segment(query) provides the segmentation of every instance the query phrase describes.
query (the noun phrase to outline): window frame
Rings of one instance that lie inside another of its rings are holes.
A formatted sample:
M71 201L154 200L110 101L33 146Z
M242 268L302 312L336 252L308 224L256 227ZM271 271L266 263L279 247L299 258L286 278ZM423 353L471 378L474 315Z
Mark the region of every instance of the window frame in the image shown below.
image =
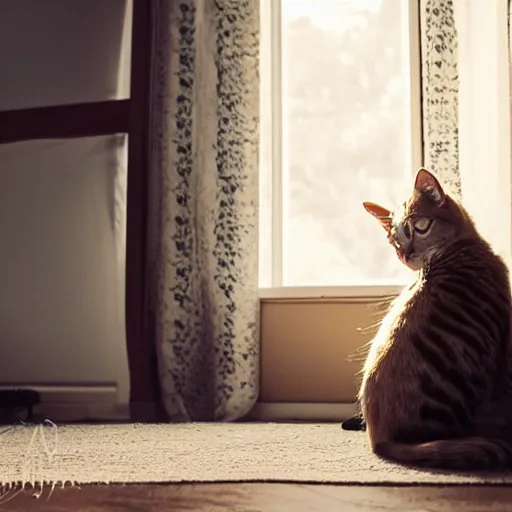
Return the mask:
M261 53L262 75L267 74L271 81L270 90L271 98L268 106L270 123L262 127L261 136L270 148L271 186L272 190L271 210L271 286L259 286L259 299L279 299L374 296L379 297L398 294L405 285L396 283L371 285L297 286L283 286L283 212L285 208L283 193L285 165L283 163L283 110L282 88L283 84L282 63L282 0L262 0L261 16L262 38L269 37L270 53ZM411 151L406 168L417 169L423 165L424 158L423 149L422 96L421 62L420 0L408 0L408 8L402 21L408 28L409 77L408 102L410 113L410 129L405 129L405 135L409 140ZM270 27L269 31L264 27Z

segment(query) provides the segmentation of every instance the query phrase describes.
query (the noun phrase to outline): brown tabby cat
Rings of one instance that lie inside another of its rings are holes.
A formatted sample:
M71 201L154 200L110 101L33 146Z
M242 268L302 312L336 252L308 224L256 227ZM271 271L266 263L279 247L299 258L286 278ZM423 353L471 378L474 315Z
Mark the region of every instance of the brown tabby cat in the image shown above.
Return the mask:
M363 379L359 397L366 428L374 453L383 458L408 465L450 469L501 469L512 466L512 448L505 436L483 437L475 428L478 410L506 393L505 366L509 352L511 293L507 266L478 233L472 220L463 207L447 195L433 174L421 168L417 174L412 195L395 213L372 203L364 203L366 210L378 219L401 261L411 269L418 271L415 281L405 289L391 306L373 341L363 369Z

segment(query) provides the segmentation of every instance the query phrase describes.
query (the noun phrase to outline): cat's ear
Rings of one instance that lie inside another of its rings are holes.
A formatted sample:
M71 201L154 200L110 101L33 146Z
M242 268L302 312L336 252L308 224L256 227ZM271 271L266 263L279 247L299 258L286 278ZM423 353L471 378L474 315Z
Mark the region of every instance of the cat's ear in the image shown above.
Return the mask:
M392 212L385 208L374 203L368 202L364 202L363 205L367 212L368 212L378 220L383 228L388 232L391 230L392 224Z
M427 196L437 204L441 205L444 203L446 195L442 187L436 177L429 171L423 168L420 168L416 175L414 187L416 191Z

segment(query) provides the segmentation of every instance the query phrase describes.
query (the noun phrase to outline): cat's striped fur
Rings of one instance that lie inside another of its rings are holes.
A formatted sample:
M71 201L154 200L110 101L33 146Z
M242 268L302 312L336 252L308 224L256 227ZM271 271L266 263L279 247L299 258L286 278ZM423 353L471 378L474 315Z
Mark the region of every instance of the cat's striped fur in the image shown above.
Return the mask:
M372 449L377 455L396 462L418 466L463 470L512 468L512 445L505 435L491 438L478 435L476 421L479 408L508 394L506 378L509 356L511 294L507 267L479 234L464 208L444 193L440 184L432 174L423 169L418 172L412 197L393 215L384 215L386 210L370 203L364 203L367 210L379 219L403 262L418 272L416 279L393 303L372 343L364 367L359 399ZM416 231L416 224L422 228Z

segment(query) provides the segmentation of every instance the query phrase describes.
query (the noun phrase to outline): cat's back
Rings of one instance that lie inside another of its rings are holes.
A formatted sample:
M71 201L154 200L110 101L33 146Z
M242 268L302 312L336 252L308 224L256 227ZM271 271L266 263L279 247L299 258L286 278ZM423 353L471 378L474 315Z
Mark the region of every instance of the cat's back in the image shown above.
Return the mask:
M432 258L430 267L426 270L423 303L425 311L425 324L429 327L430 337L437 335L446 341L441 346L450 345L448 350L454 348L459 350L457 354L465 356L464 361L472 367L473 374L483 372L486 367L490 371L495 370L497 360L506 357L509 349L510 331L511 294L508 268L504 262L492 249L487 242L478 237L458 240L447 246L445 252Z
M485 312L501 314L508 320L511 301L510 285L508 268L500 257L496 255L488 243L479 237L472 237L460 239L446 245L443 251L432 256L429 266L423 272L423 287L417 292L424 295L426 300L433 310L444 310L448 313L459 306L467 315L476 308L480 312Z
M403 291L390 309L373 341L365 366L360 398L365 416L370 424L385 426L406 424L414 418L420 418L423 399L437 388L459 390L466 401L476 406L491 392L497 369L496 365L509 337L510 287L507 267L484 240L468 238L455 241L431 258L430 265L418 273L418 279ZM375 440L381 436L378 432L374 432Z

